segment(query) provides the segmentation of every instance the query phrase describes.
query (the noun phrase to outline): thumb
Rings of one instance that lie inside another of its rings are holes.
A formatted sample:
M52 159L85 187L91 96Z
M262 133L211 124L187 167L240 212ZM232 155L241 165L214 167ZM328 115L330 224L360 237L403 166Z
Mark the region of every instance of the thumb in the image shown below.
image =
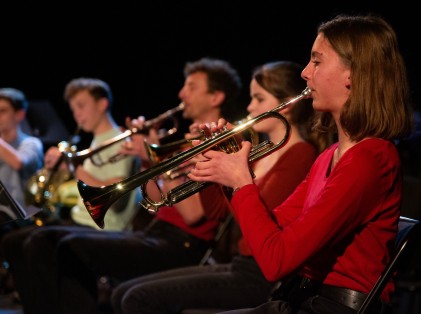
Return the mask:
M248 156L250 153L252 144L248 141L243 141L241 144L242 147L241 148L239 152L242 155L246 155L248 158Z

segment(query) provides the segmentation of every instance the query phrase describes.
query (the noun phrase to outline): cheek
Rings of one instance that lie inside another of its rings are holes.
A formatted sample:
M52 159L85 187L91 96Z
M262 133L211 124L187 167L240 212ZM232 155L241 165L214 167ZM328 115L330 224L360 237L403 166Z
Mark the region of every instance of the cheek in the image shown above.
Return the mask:
M260 105L258 106L254 106L252 112L254 117L255 117L264 113L274 108L266 105Z
M270 118L269 118L265 120L261 120L260 122L254 124L253 129L257 132L266 133L270 131L273 127L274 119Z

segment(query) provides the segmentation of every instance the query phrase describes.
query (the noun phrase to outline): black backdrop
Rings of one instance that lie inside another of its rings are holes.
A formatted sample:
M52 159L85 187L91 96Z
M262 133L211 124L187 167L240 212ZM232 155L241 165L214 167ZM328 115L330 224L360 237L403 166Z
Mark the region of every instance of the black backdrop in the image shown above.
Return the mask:
M419 15L415 7L399 2L388 4L377 1L358 3L332 5L320 2L250 1L231 0L221 1L164 1L160 0L126 1L75 1L58 1L54 4L37 1L18 1L8 5L2 4L0 24L1 41L0 58L0 86L11 86L22 89L29 99L47 99L52 103L69 131L74 130L74 123L67 105L62 98L64 86L70 79L81 76L98 77L108 82L114 92L115 102L113 113L118 123L123 124L126 116L135 117L142 114L150 118L179 104L177 94L183 83L182 69L185 62L208 56L226 59L238 69L244 81L244 105L248 100L248 87L251 70L256 66L266 62L281 59L290 59L306 65L318 24L338 13L375 13L383 16L393 25L398 34L401 48L407 63L415 99L418 104L420 59L415 50L417 38Z

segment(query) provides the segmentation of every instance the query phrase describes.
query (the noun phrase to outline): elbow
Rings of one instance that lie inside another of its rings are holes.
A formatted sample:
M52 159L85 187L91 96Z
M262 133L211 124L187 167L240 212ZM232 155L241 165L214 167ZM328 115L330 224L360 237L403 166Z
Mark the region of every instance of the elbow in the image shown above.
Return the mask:
M24 166L24 164L22 160L18 159L16 160L9 165L13 168L13 169L17 171L21 170Z
M274 282L279 280L280 279L279 274L272 272L263 271L263 274L266 280L270 282Z
M259 262L259 267L261 270L266 280L272 282L277 281L281 279L288 274L285 270L286 269L280 269L279 264L267 265L269 264L263 265Z

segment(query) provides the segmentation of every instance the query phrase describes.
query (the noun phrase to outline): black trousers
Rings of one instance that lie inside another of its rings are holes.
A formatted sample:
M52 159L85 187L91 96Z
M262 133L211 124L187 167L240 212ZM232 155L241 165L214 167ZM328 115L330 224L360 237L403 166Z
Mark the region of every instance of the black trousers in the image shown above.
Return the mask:
M120 281L162 270L178 267L198 264L208 247L208 243L184 232L180 229L166 222L158 221L146 232L109 232L71 226L54 226L35 229L27 236L23 246L23 261L10 264L13 274L19 274L23 281L16 286L21 296L25 314L40 313L44 314L89 313L97 313L97 279L102 276L108 276Z

